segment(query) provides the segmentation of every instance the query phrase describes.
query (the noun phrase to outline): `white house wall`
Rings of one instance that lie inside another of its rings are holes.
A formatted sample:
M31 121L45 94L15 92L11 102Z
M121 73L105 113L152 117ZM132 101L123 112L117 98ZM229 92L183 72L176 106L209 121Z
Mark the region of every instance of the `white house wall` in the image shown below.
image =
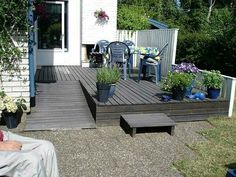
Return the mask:
M98 41L104 39L109 41L113 41L116 39L117 21L117 0L82 0L82 44L94 44ZM94 17L94 13L96 10L100 10L100 9L104 10L109 17L109 18L108 22L103 24L99 23L97 23L97 19Z

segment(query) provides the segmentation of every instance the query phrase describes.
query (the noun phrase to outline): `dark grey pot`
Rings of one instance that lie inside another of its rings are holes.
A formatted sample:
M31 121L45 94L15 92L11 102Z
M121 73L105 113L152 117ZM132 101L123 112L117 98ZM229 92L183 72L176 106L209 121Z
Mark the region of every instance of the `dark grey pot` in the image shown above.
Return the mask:
M97 88L98 100L98 101L103 102L107 102L109 97L110 89L111 85L110 84L106 84L96 83Z

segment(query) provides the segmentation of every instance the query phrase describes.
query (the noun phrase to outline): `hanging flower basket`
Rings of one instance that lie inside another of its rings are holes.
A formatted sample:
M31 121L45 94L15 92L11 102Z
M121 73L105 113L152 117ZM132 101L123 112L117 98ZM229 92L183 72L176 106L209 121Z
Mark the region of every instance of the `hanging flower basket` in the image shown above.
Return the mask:
M107 22L109 19L109 17L104 10L100 9L101 10L96 10L94 13L94 15L98 20Z

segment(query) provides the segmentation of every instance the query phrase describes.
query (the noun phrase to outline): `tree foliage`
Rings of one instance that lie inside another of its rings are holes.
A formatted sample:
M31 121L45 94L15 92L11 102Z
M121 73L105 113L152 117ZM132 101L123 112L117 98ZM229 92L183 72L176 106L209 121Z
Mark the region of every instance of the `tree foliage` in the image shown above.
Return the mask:
M148 0L150 1L142 0L120 0L118 4L122 4L122 8L130 6L141 6L144 12L141 14L147 14L147 18L153 18L157 20L168 24L170 27L179 28L179 33L177 51L177 58L176 62L187 61L192 62L202 69L215 69L219 70L224 74L232 76L236 76L236 72L235 68L236 64L236 0L216 0L218 1L210 0ZM124 26L119 26L124 29Z
M118 17L118 28L122 29L131 30L140 30L149 28L148 19L144 9L140 6L134 6L136 5L129 6L121 5L119 6Z
M12 77L15 73L20 71L19 63L21 59L22 55L22 53L15 44L14 41L13 37L19 35L23 32L24 34L27 30L27 23L28 1L26 0L20 0L22 1L14 0L10 0L6 1L4 0L0 0L0 54L0 79L2 79L2 76L1 78L3 72L8 72Z

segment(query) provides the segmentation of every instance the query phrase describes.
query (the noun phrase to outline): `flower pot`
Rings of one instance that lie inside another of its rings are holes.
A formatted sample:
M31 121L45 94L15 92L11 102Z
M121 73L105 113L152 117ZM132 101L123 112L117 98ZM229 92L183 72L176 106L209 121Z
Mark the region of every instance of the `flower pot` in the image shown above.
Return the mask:
M174 100L176 100L180 101L184 99L186 91L186 88L182 89L181 87L175 87L173 88L172 89L172 96Z
M211 88L207 88L208 98L213 99L217 99L219 97L220 93L220 89Z
M3 117L7 126L7 128L12 129L17 127L18 123L17 117L17 113L12 113L4 112L3 115Z
M107 102L109 97L110 89L111 85L110 84L106 84L96 83L98 96L98 101L103 102Z
M111 84L109 95L109 97L113 97L114 93L116 89L116 84Z

